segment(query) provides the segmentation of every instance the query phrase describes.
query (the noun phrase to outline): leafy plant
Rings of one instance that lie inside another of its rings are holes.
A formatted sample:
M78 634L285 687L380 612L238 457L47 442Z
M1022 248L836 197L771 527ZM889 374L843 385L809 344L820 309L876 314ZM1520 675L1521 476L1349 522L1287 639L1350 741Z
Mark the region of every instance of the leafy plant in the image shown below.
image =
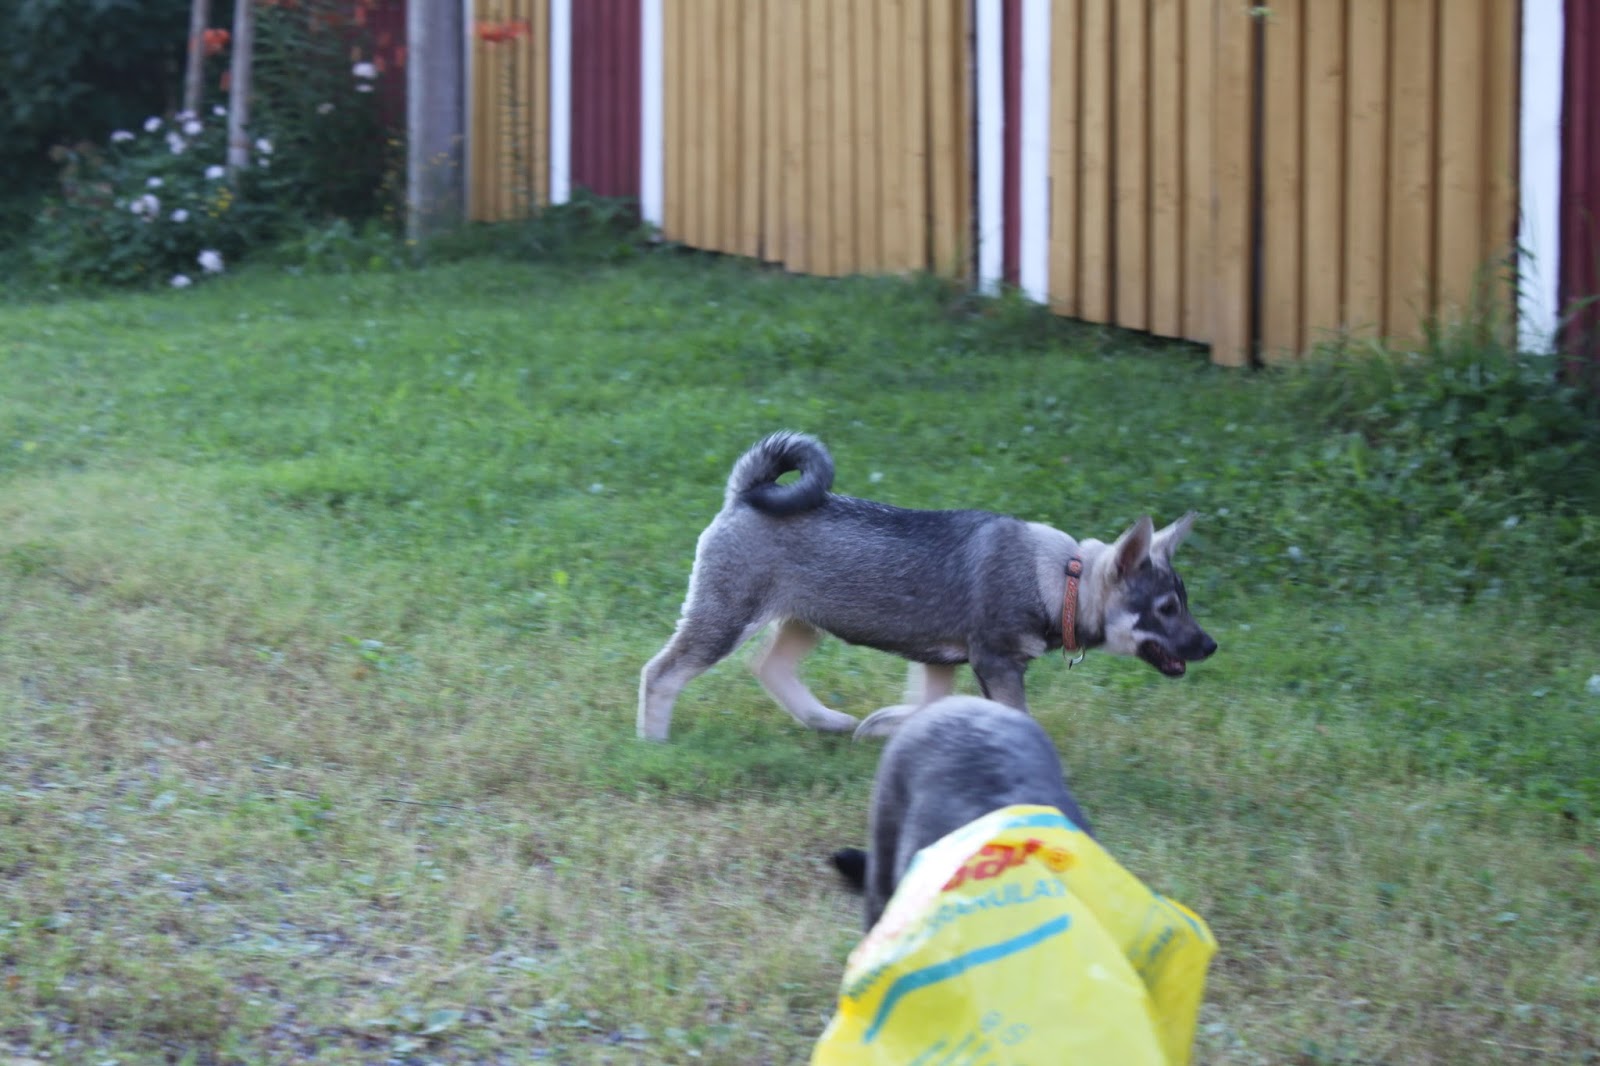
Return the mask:
M1600 395L1564 382L1556 357L1520 351L1507 324L1483 308L1462 322L1431 327L1417 348L1346 340L1326 347L1295 374L1290 401L1310 418L1335 432L1315 463L1314 482L1360 506L1374 529L1421 536L1434 529L1448 529L1424 553L1465 577L1466 592L1479 588L1497 559L1536 548L1555 559L1558 571L1580 580L1600 580L1600 560L1594 551L1600 528L1592 517L1600 510Z
M7 175L0 192L0 243L6 233L23 233L30 201L49 187L51 146L81 138L100 142L113 128L130 127L146 115L170 109L181 66L189 6L188 0L10 0L0 6L0 85L4 85L5 106L0 108L0 173ZM214 3L214 16L226 19L231 3Z
M445 262L487 255L518 262L612 263L638 256L648 240L649 230L639 219L635 202L629 199L598 196L580 186L566 203L547 205L523 220L488 224L471 224L432 239L425 250L429 259Z
M299 255L301 262L350 261L351 223L392 215L398 142L387 135L376 97L382 74L376 61L350 58L372 54L361 17L373 0L358 0L354 7L330 2L263 3L248 164L233 175L226 174L227 136L224 105L208 102L200 114L152 115L102 137L56 147L50 156L60 167L58 190L38 211L30 244L30 263L45 280L58 284L128 284L165 282L182 287L299 228L310 234ZM207 51L220 60L228 45L226 30L206 30Z
M357 222L387 214L392 218L399 199L400 142L388 129L382 111L380 86L392 73L376 54L367 22L375 0L299 0L295 4L271 0L259 8L254 63L256 90L254 122L270 134L280 150L274 164L292 200L287 203L312 224L339 217Z
M274 196L279 187L271 171L273 144L265 137L254 142L256 167L242 173L237 185L228 183L224 165L227 138L224 114L219 104L209 116L179 115L169 122L153 115L136 131L115 130L105 145L81 144L55 152L62 165L59 196L46 203L38 218L38 237L30 246L33 264L45 278L56 282L126 284L161 280L183 288L203 274L222 272L228 263L274 231L283 216Z

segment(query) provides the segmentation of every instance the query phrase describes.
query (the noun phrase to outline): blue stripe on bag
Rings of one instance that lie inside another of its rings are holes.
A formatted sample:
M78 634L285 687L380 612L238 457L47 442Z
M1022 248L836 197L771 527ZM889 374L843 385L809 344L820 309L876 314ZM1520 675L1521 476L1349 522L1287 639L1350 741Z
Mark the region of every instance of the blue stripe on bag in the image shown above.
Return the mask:
M1027 949L1051 937L1064 933L1070 925L1070 916L1062 915L1012 939L983 947L940 963L907 973L896 979L886 992L872 1024L863 1035L862 1044L870 1043L882 1028L899 999L914 991L959 975L970 969L993 962Z
M1008 819L998 827L999 831L1015 828L1055 828L1075 832L1082 832L1081 828L1061 814L1053 811L1048 813L1042 812Z

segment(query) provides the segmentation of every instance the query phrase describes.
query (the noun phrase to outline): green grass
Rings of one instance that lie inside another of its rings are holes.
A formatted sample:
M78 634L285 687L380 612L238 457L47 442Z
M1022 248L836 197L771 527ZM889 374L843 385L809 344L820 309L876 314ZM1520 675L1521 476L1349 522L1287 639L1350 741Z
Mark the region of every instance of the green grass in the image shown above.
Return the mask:
M296 278L258 272L189 291L0 307L0 1056L87 1062L802 1062L827 1018L859 915L824 863L831 848L861 839L876 746L803 732L733 660L687 688L666 747L632 739L637 670L670 633L698 536L738 452L775 427L815 431L834 449L840 490L916 507L984 506L1107 539L1144 511L1165 522L1192 506L1205 515L1179 557L1195 612L1222 650L1176 683L1131 660L1037 661L1029 692L1113 853L1152 885L1204 913L1221 941L1198 1034L1198 1061L1332 1063L1595 1061L1600 1008L1599 701L1600 590L1545 546L1571 533L1574 516L1530 503L1506 524L1500 499L1417 509L1377 497L1341 437L1300 416L1291 381L1211 369L1201 353L1060 322L1012 304L972 305L927 282L803 280L698 257L657 254L617 267L535 267L476 261L415 272ZM823 700L859 715L896 699L904 668L888 656L826 642L806 671Z

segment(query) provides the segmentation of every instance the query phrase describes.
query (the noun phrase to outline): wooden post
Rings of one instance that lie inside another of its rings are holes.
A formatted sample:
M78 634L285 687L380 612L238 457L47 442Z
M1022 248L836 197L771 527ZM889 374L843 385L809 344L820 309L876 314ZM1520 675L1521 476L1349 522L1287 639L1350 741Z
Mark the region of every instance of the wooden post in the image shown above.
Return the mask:
M407 231L409 239L420 239L459 223L464 211L463 155L465 108L464 54L465 34L463 4L446 0L407 4Z
M249 121L251 99L254 34L254 0L236 0L231 62L227 165L230 178L249 165L250 138Z
M203 35L209 21L210 0L192 0L182 108L185 113L198 114L201 91L201 79L204 63Z

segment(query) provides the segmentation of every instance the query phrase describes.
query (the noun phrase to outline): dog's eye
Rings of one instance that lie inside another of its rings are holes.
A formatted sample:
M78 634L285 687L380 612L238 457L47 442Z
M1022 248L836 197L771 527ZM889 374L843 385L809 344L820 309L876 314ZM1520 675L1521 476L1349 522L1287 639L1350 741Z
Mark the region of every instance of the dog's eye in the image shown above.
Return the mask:
M1169 596L1160 601L1157 605L1157 609L1158 613L1164 616L1170 617L1174 615L1178 612L1177 598Z

